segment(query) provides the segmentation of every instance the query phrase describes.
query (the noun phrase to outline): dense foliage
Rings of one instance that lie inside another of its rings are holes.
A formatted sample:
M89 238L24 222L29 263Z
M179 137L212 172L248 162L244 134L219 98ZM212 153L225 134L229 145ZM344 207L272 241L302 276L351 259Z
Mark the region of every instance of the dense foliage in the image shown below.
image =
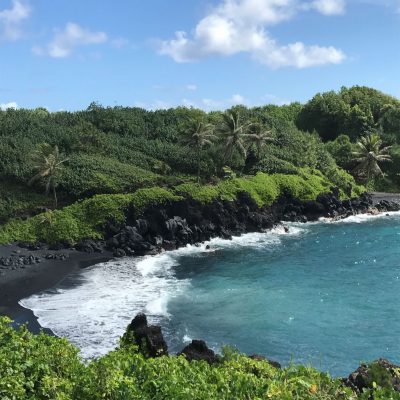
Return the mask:
M16 241L34 242L43 241L48 243L59 242L75 243L84 238L103 238L104 228L107 222L121 223L125 221L128 211L138 217L148 207L178 201L185 197L194 199L202 203L208 203L215 199L234 201L240 192L247 192L255 201L259 207L272 204L280 195L289 194L301 200L313 200L321 193L329 192L334 184L318 171L314 170L299 169L296 175L275 174L271 175L260 173L254 176L226 179L215 185L201 185L194 183L185 183L169 189L157 187L139 189L131 194L109 194L97 195L58 210L50 210L27 219L13 219L0 227L0 243L10 243ZM342 197L360 195L364 188L355 184L351 177L344 173L344 180L337 182L342 189Z
M134 345L123 345L105 356L85 363L79 356L78 350L64 339L43 334L35 335L28 332L24 326L14 330L8 318L0 318L0 398L4 400L46 399L63 400L140 400L172 399L177 400L270 399L283 400L341 400L369 399L373 393L375 399L400 399L400 394L390 388L388 376L382 371L377 370L370 389L358 396L349 389L342 386L340 380L335 379L310 367L296 366L292 365L281 370L273 367L266 361L252 359L228 349L225 350L221 362L210 366L205 361L189 363L184 356L166 356L154 359L145 358Z
M373 179L375 175L367 173L370 189L400 190L400 102L394 98L364 86L316 95L309 103L248 108L239 105L224 113L184 108L150 111L138 108L106 107L93 103L84 111L51 113L44 109L0 111L0 244L19 240L74 243L84 238L103 238L108 222L123 223L128 215L140 216L146 208L190 198L205 204L217 199L234 201L240 192L247 192L260 207L272 204L280 195L289 194L301 200L314 199L334 186L339 188L342 197L357 196L365 189L354 181L352 174L363 181L357 173L361 156L353 156L365 136L379 135L377 152L387 147L392 162L378 166L386 178ZM23 328L13 330L8 320L0 318L0 399L6 399L258 399L370 399L400 399L400 395L388 387L386 377L379 372L369 391L357 396L339 382L311 368L292 366L279 371L265 362L227 351L221 364L211 366L203 362L188 363L183 357L166 357L147 359L133 347L121 347L99 359L86 363L79 358L78 351L65 340L44 335L33 336ZM38 166L32 157L39 149L51 149ZM46 185L60 202L57 209L50 197L45 196ZM63 163L50 174L48 164L57 165L58 159ZM37 179L35 187L27 185L35 175Z
M357 86L336 91L318 94L306 104L293 103L289 105L254 107L236 106L224 113L185 108L151 111L138 108L106 107L93 103L83 112L49 112L44 108L0 111L0 225L14 218L37 214L44 208L54 208L54 203L44 195L46 187L56 189L60 207L97 195L131 194L142 188L161 187L200 200L217 197L234 198L237 191L253 182L250 177L260 172L271 175L283 174L286 180L301 179L299 185L305 188L292 191L297 195L310 190L304 182L304 171L311 171L325 182L320 189L338 186L344 195L350 195L351 188L357 188L349 172L370 189L400 191L400 101L371 88ZM360 170L360 163L354 155L359 147L355 143L372 133L378 134L383 148L389 146L389 157L392 162L377 165L385 177L370 174ZM55 176L46 174L46 158L40 171L32 157L41 147L59 151L58 159L65 160ZM286 185L268 181L263 193L248 187L259 204L275 197ZM83 232L97 232L97 228L82 229L78 226L70 237L80 237ZM232 176L238 176L236 181L223 181L225 166L230 168ZM32 187L27 185L38 173L43 174ZM26 233L27 237L47 237L47 234L39 235ZM58 211L48 214L57 220ZM18 228L19 222L11 221ZM311 192L316 194L315 185Z
M271 105L251 108L236 106L225 113L213 112L207 113L201 110L181 107L175 109L151 111L138 108L106 107L93 103L86 110L77 112L49 112L44 108L0 111L0 224L10 218L34 212L36 206L53 206L42 196L48 183L56 190L60 206L98 194L110 194L129 193L144 187L165 186L169 187L197 181L197 174L203 183L216 183L224 176L223 167L227 164L236 175L253 175L259 172L297 175L300 168L317 169L333 183L343 181L343 172L337 166L336 161L350 173L353 166L349 160L342 160L346 155L332 151L332 146L324 145L320 138L335 138L338 132L350 135L353 141L365 131L350 132L341 121L339 130L332 135L325 136L325 128L333 128L330 119L340 120L337 112L331 114L328 106L328 123L324 125L317 97L304 106L298 103L280 106ZM324 94L319 97L339 97L364 110L369 110L382 127L386 135L384 141L396 142L399 118L396 113L398 103L395 99L366 88L343 89L339 94ZM32 188L27 183L39 172L31 155L45 145L60 152L59 159L65 161L55 177L39 179ZM21 202L21 196L33 200ZM392 166L386 170L392 175ZM393 152L400 151L394 145Z
M390 151L392 162L381 166L385 176L384 179L379 178L370 182L369 189L400 192L400 160L397 156L400 152L400 100L376 90L366 87L355 86L351 88L343 88L338 92L332 91L318 94L302 107L296 117L296 124L299 129L310 132L316 132L326 144L326 149L332 154L339 166L356 175L357 166L351 156L352 152L358 150L355 143L363 136L367 136L373 133L379 134L384 146L391 146Z

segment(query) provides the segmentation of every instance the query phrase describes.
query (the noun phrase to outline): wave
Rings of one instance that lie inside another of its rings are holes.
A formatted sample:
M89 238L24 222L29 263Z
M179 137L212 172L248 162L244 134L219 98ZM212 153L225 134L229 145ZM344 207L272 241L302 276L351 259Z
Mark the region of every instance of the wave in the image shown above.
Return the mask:
M32 296L20 301L21 306L32 310L37 317L41 326L52 330L56 335L66 337L81 349L83 357L90 358L102 355L113 349L133 317L139 312L146 312L151 323L166 325L170 316L168 312L168 304L172 298L190 290L190 279L178 279L174 273L174 267L180 264L181 257L194 257L203 256L209 252L215 252L240 247L246 248L263 249L267 246L279 246L286 237L296 237L306 234L314 223L361 223L389 216L400 216L400 212L390 212L377 215L360 214L336 221L321 219L317 222L308 224L292 223L277 226L273 229L265 232L249 233L234 237L230 240L217 238L198 245L188 245L179 249L154 256L114 260L82 270L71 276L59 287ZM181 338L184 343L190 337L190 332L186 332L185 337Z
M336 220L329 218L324 218L324 217L319 219L319 222L328 223L336 223L334 224L343 223L361 223L368 222L372 220L374 220L391 217L400 217L400 211L393 211L391 212L384 212L377 214L358 214L350 216L346 218Z
M175 261L166 254L153 257L144 257L140 259L128 258L100 264L81 271L77 274L69 277L62 287L37 294L20 301L20 305L33 311L42 327L50 328L56 335L66 337L80 348L84 358L91 358L104 354L114 348L118 343L118 339L123 333L133 317L139 312L146 312L151 323L159 323L161 319L168 318L167 305L169 298L180 293L189 283L185 280L178 280L174 277L171 269Z
M59 287L32 296L20 301L21 306L32 310L42 327L51 329L58 336L66 337L81 349L82 357L93 358L104 354L113 349L133 317L139 312L146 312L150 323L162 324L169 319L168 302L174 297L190 289L190 279L176 279L173 267L179 265L181 256L195 257L208 253L236 247L263 248L267 245L280 245L282 236L298 236L306 231L306 227L300 227L295 224L290 224L288 233L281 225L269 231L261 233L250 233L234 237L230 240L216 238L199 245L191 245L172 251L152 256L114 260L84 269L71 276ZM185 340L190 337L187 333Z

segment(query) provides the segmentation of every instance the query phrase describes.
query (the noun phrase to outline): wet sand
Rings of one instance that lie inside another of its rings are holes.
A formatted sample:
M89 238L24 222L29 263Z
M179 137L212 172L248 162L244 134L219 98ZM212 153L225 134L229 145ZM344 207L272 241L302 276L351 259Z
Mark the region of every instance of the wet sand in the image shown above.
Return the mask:
M101 253L85 253L70 249L56 250L41 250L33 251L21 248L16 245L0 245L0 257L14 257L31 255L42 258L40 263L19 267L5 267L0 266L0 315L5 315L14 320L16 325L27 323L31 332L38 332L42 329L32 311L19 305L19 301L34 294L51 288L57 285L61 282L70 274L78 269L83 268L107 261L113 258L111 253L107 252ZM376 192L371 193L373 200L373 206L382 200L392 201L400 204L400 193L387 193ZM50 254L57 255L66 254L67 260L49 259L45 259L46 254Z
M27 323L30 331L37 333L41 328L33 312L19 305L19 300L53 287L58 284L70 274L78 269L86 267L110 260L113 254L107 252L101 253L85 253L74 250L44 250L32 251L21 248L15 245L0 245L0 257L32 255L38 257L42 260L40 263L18 267L12 266L0 268L0 315L5 315L14 320L16 325ZM65 254L68 258L64 260L54 259L44 259L46 254L58 255ZM44 331L51 333L48 329Z

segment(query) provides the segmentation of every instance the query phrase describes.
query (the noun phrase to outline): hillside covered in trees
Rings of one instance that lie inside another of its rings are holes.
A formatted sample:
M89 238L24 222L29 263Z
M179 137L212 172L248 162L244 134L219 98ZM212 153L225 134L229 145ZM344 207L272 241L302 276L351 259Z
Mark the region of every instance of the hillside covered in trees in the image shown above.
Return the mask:
M128 194L142 188L156 187L170 189L186 184L185 193L193 192L201 185L219 185L221 181L254 175L258 173L298 176L302 174L319 174L329 186L339 187L343 196L353 196L362 190L356 184L367 185L368 189L398 191L400 184L400 101L373 89L362 87L318 94L306 104L294 103L282 106L270 105L251 108L236 106L224 112L207 112L197 109L180 107L175 109L148 111L140 108L104 107L94 102L83 112L49 112L45 108L0 111L0 223L4 224L12 218L25 218L55 207L62 207L95 195Z
M146 209L172 231L178 226L196 234L196 243L212 236L207 230L195 232L196 223L211 211L224 219L240 216L246 207L250 230L271 227L272 222L258 211L270 207L276 218L281 215L272 207L282 199L292 206L319 206L318 197L333 198L343 207L342 214L367 210L361 195L366 190L400 191L400 101L373 89L355 87L317 95L306 104L272 105L251 108L237 106L223 112L211 112L185 108L151 111L138 108L106 107L93 103L83 112L50 112L43 108L0 111L0 245L15 242L41 242L79 247L88 237L119 246L129 238L138 237L143 224L154 222L152 218L142 219ZM65 340L43 334L33 335L24 327L14 330L9 319L0 317L0 358L4 371L0 386L1 398L118 399L196 398L202 399L262 398L281 399L398 399L399 368L383 360L362 366L346 380L335 379L310 367L291 365L281 370L258 356L250 358L226 347L218 362L212 365L204 361L189 362L184 356L148 358L148 354L140 352L137 345L123 340L115 350L100 358L85 362L80 357L77 349ZM176 218L176 207L192 210L192 229L188 229L183 215ZM147 247L128 252L124 252L115 256L150 254ZM164 240L153 232L151 238L155 243ZM189 243L184 236L174 245ZM318 216L322 210L311 209L311 215ZM165 239L165 249L176 248ZM363 379L356 388L350 380ZM215 237L221 230L211 232ZM127 226L128 219L135 227Z

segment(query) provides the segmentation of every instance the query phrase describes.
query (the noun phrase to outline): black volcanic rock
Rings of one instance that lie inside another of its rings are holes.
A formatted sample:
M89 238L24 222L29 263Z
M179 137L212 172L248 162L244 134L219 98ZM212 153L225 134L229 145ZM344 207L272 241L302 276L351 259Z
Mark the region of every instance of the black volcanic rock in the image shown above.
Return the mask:
M356 199L342 201L338 198L339 192L333 188L331 193L320 194L315 201L301 201L288 194L281 195L272 205L259 207L252 197L246 192L239 192L235 201L220 200L216 199L209 203L204 204L190 198L166 204L161 207L151 206L139 215L134 215L127 217L126 224L118 226L109 222L104 231L106 242L83 240L76 247L80 250L88 252L99 252L105 249L110 250L116 256L136 256L156 254L163 250L172 250L188 244L194 244L206 241L216 237L221 237L227 239L248 232L261 232L266 229L270 229L282 221L304 222L316 220L321 217L332 217L338 219L370 210L372 205L372 196L365 194ZM382 201L375 207L381 211L391 211L400 209L400 204Z
M161 327L157 326L148 325L146 315L139 312L129 325L121 341L126 344L131 343L138 345L141 352L145 355L151 357L156 357L168 355L168 348L163 336L161 329Z
M194 361L192 360L201 361L205 361L209 363L209 364L213 364L219 361L219 357L215 354L213 350L209 349L204 341L200 340L192 340L191 344L187 345L178 355L184 355L188 361Z
M88 253L92 253L96 252L98 253L102 253L103 251L104 244L91 239L87 239L80 241L75 247L77 250Z
M381 212L390 211L400 211L400 204L396 202L384 200L382 200L377 204L376 204L375 208Z
M352 373L342 382L356 392L361 393L365 389L372 389L374 383L384 388L392 388L400 393L400 378L398 372L400 367L391 363L385 359L380 359L370 364L363 364Z

